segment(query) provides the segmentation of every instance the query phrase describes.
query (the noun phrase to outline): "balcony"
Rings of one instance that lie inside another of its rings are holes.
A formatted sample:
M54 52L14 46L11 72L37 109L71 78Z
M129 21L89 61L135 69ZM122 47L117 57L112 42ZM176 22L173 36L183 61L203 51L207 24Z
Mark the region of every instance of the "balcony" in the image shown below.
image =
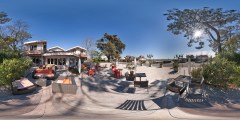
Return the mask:
M41 54L45 52L42 50L29 50L31 51L26 51L28 55L29 54Z
M86 53L82 53L81 52L80 57L87 57L87 54Z

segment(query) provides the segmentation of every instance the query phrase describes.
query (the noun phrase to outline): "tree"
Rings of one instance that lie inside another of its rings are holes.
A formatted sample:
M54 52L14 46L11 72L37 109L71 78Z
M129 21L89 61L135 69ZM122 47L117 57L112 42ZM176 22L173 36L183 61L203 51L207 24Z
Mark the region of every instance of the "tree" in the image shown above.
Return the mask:
M237 35L233 37L229 40L226 42L225 43L223 47L224 49L224 51L236 52L240 52L240 34Z
M7 17L8 15L4 12L0 12L0 24L3 24L10 21L11 19Z
M22 52L23 50L25 40L26 42L30 37L31 39L31 34L26 30L28 30L28 26L27 23L20 20L16 20L12 25L8 25L4 27L4 28L1 32L1 37L2 37L1 41L0 41L2 45L1 48L6 49L13 51L18 51Z
M14 41L11 43L9 47L14 50L17 50L17 47L19 47L21 51L22 49L23 51L24 43L25 42L30 38L31 38L31 34L27 31L28 29L28 24L26 22L19 20L15 21L12 25L8 25L7 27L7 31L8 33L7 35L13 38Z
M93 58L93 53L95 50L95 46L96 48L95 43L92 39L88 38L84 40L83 43L82 42L84 48L86 48L87 55L91 58Z
M168 28L167 30L172 32L172 33L176 35L181 34L183 33L185 38L186 36L189 41L188 46L192 46L192 43L199 43L201 47L204 44L201 40L205 37L200 34L204 34L208 35L208 40L210 43L209 47L212 47L215 52L222 53L222 47L223 43L231 38L237 30L237 27L235 27L238 23L240 18L240 14L239 11L233 10L225 10L224 12L222 8L213 9L206 7L202 8L204 9L186 9L182 10L176 9L168 10L168 12L163 15L167 16L167 20L172 21L170 22L172 23L168 24Z
M125 48L125 44L123 43L122 42L119 37L118 39L117 36L118 35L111 35L107 33L105 33L103 37L101 39L97 40L97 48L103 53L107 56L109 63L110 61L110 59L117 58L118 58Z

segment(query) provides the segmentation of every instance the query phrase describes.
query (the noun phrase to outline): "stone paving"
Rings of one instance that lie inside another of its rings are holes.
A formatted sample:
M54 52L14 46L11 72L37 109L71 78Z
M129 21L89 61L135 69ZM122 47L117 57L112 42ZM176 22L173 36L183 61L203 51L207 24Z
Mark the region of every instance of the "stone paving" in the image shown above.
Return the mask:
M163 96L168 78L174 78L181 74L187 74L187 68L180 68L180 72L175 74L169 74L171 70L169 67L160 68L143 66L137 68L135 72L146 72L147 77L141 79L143 80L147 79L149 82L149 94L145 88L133 87L132 83L125 80L125 78L117 79L111 76L109 68L104 69L94 76L81 75L74 78L78 86L78 90L76 95L64 94L57 93L55 94L52 93L51 85L40 88L34 93L26 95L9 96L4 99L1 97L0 110L0 119L68 119L123 119L175 119L212 119L239 119L240 107L238 96L230 95L226 97L229 99L220 99L220 96L224 93L220 91L222 90L214 91L210 88L205 87L208 91L212 90L213 93L209 92L208 98L212 100L211 102L199 103L193 103L187 102L183 99L177 102L177 96L170 92L168 92L166 96ZM125 68L122 73L127 71ZM237 91L234 91L235 94Z

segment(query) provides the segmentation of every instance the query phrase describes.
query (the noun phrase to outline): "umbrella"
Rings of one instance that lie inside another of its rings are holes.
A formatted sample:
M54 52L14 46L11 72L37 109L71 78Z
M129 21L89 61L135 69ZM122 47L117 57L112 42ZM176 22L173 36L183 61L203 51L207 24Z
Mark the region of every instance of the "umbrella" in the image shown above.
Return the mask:
M79 70L79 73L81 73L81 60L79 56L78 66Z
M135 56L134 61L134 65L135 71L137 66L136 58Z
M191 70L191 60L189 56L188 61L188 72L190 76Z
M147 59L143 58L138 59L141 61L145 61Z

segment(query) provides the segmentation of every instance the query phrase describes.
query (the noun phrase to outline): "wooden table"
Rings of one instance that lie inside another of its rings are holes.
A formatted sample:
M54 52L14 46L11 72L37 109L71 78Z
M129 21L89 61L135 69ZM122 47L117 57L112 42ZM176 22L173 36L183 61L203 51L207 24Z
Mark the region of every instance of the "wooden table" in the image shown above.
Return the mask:
M144 73L135 73L135 77L139 77L140 79L141 82L141 77L146 77L146 74Z

